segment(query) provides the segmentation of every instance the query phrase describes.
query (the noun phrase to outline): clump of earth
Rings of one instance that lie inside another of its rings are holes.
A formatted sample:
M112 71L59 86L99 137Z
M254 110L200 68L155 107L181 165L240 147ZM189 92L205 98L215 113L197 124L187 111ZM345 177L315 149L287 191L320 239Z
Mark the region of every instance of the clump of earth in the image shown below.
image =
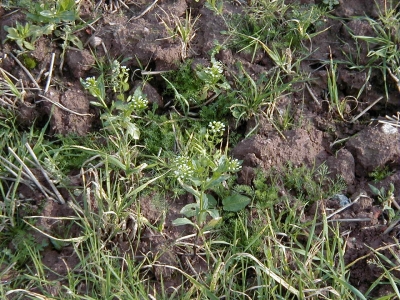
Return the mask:
M380 71L374 70L369 76L369 87L359 96L357 107L350 107L345 121L338 121L338 117L327 107L323 97L327 86L327 69L322 67L320 62L328 60L332 57L338 60L345 59L345 54L357 55L353 39L346 28L350 28L358 35L374 35L369 23L350 17L366 15L376 19L385 1L375 1L377 6L365 0L341 1L331 13L345 21L333 18L325 20L321 33L312 39L313 52L301 63L302 72L312 74L313 79L309 83L310 92L305 88L281 99L277 106L283 108L290 103L297 126L279 133L266 119L261 119L256 133L240 141L231 151L232 156L244 161L238 181L251 185L255 169L259 168L265 171L282 168L289 160L294 166L327 164L332 179L341 176L347 185L344 195L356 203L334 217L349 220L341 225L341 230L349 231L345 259L350 263L371 253L371 249L379 249L396 241L400 232L398 226L387 232L387 220L369 185L388 190L392 183L395 191L394 199L399 205L400 177L400 128L388 123L385 117L395 115L400 109L400 95L394 83L386 100ZM205 7L203 1L168 0L160 1L146 13L136 19L154 1L140 1L130 6L131 12L121 9L122 13L105 12L94 26L95 32L90 34L85 31L78 32L78 36L86 46L83 50L67 49L63 65L57 58L54 66L53 81L58 83L51 86L45 96L69 110L64 109L40 98L34 91L27 94L25 102L18 105L19 127L27 129L38 120L43 122L50 117L49 135L72 134L83 136L99 127L98 111L90 105L91 98L83 89L79 79L95 75L93 52L100 57L136 58L125 61L125 65L133 72L141 66L149 66L150 71L176 70L184 57L208 62L216 40L222 45L227 37L220 32L227 29L221 17ZM177 238L180 234L170 222L178 217L180 208L193 199L188 196L172 204L165 227L169 234L160 236L148 229L141 244L142 251L163 252L159 262L174 266L178 264L179 254L173 249L165 250L163 245ZM194 17L199 16L196 34L187 52L182 54L182 44L175 39L167 39L169 33L160 21L166 13L182 17L189 11ZM242 52L225 49L215 55L229 70L235 71L235 62L240 61L254 78L269 71L273 63L267 53L259 51L255 58ZM31 72L40 86L45 85L46 79L42 70L48 70L52 53L60 55L60 46L45 36L37 41L35 50L30 54L38 64ZM337 85L340 97L356 96L367 76L366 71L353 70L339 64ZM351 266L349 281L362 292L381 275L381 271L365 259L361 259ZM46 250L44 264L62 276L78 261L68 246L60 251ZM0 54L3 58L1 67L23 82L25 86L31 86L31 81L11 56L6 55L12 48L12 43L8 42L0 46ZM154 75L155 79L146 84L146 93L150 102L155 102L162 108L170 99L164 99L163 91L165 87L159 75ZM0 10L0 39L5 40L7 33L3 27L15 25L17 21L24 22L24 13L18 12L10 15L8 11ZM340 209L340 201L333 199L323 199L308 209L306 217L311 219L322 212L321 207ZM71 209L63 208L53 203L46 203L42 212L46 217L63 217L74 213ZM143 198L141 212L151 222L156 222L160 216L158 208ZM224 2L224 11L228 14L240 12L245 4L240 1ZM89 19L95 14L90 1L82 1L81 8L82 18ZM373 171L385 168L391 172L389 176L377 182L370 175ZM155 269L155 278L169 278L173 286L173 272ZM43 221L40 225L48 233L60 230L55 223ZM374 105L355 122L350 121L380 97L385 98ZM255 124L251 120L242 124L243 131L250 132ZM361 48L361 60L366 61L368 51L365 43ZM302 4L319 4L323 1L301 0ZM199 261L196 266L199 270L206 269ZM135 78L131 85L140 84L140 78ZM94 37L98 38L99 44L91 43ZM385 291L377 290L376 295L383 295ZM393 258L393 254L386 250L388 257ZM369 221L350 221L369 218ZM119 247L124 251L125 247L122 242ZM38 241L44 236L37 235Z

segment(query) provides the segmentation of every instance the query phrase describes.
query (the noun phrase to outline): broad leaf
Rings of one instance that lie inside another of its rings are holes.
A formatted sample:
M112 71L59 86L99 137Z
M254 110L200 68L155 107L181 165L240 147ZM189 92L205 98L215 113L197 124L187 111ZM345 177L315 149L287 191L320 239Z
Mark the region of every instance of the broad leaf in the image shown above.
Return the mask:
M380 195L380 193L379 189L374 186L370 184L368 184L372 192L376 195Z
M205 195L207 196L208 200L208 207L215 207L217 204L217 200L210 194Z
M192 217L198 215L200 208L198 203L191 203L186 205L181 209L180 213L186 216L187 217Z
M202 232L212 229L220 225L222 221L222 217L219 217L211 220L203 227Z
M217 209L211 209L207 210L207 211L212 218L215 219L219 218L220 217L219 212Z
M132 138L138 140L140 136L140 132L138 127L133 123L130 122L126 124L126 126L127 134L132 136Z
M248 197L240 194L236 194L227 197L222 201L224 210L229 211L236 212L241 210L247 206L251 201L252 200Z
M186 218L178 218L172 222L172 225L175 226L190 225L195 226L195 224L193 222Z

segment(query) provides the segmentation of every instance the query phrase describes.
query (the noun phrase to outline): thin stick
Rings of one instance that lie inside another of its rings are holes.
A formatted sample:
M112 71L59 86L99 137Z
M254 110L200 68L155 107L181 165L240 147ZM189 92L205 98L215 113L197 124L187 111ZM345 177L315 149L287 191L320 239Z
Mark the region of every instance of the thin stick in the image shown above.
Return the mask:
M141 71L141 75L154 75L166 73L171 72L171 70L161 70L159 71Z
M17 173L12 169L14 169L20 172L21 172L21 176L25 176L25 177L29 178L29 175L27 174L22 170L21 170L15 165L6 159L0 156L0 160L4 161L3 162L3 164L2 164L4 168L17 178L19 177Z
M335 215L351 206L357 202L358 202L358 200L362 197L368 197L368 196L364 194L360 194L354 201L344 206L328 216L327 215L327 219L329 219Z
M65 201L60 193L48 176L47 173L41 165L32 149L28 143L26 143L25 146L32 157L35 163L37 168L39 168L44 177L52 189L54 193L57 197L59 201L61 204L65 204Z
M315 102L319 105L320 105L320 103L316 97L308 84L306 83L305 85L310 95Z
M353 123L354 122L359 118L366 112L371 108L378 102L382 99L384 98L381 96L370 105L358 115L351 120L350 123Z
M399 223L400 219L398 216L397 218L390 223L388 227L383 233L383 234L387 234L391 232L398 223Z
M118 0L119 3L127 9L130 10L129 6L126 5L124 1Z
M352 137L345 137L347 138L340 139L335 141L330 144L330 148L331 148L335 145L339 143L345 142L346 141Z
M61 109L62 109L76 115L81 116L94 116L91 114L84 114L73 111L67 108L61 104L52 100L48 98L43 95L38 95L43 99L48 101L55 105ZM39 103L43 101L41 101L36 101L36 103Z
M15 57L11 52L9 54L17 63L23 70L31 80L38 89L41 90L40 86L38 84L31 74L23 65L18 59L19 58Z
M51 58L50 67L48 76L44 92L44 94L46 94L49 88L52 76L53 69L54 65L55 54L53 51Z
M139 15L135 17L131 17L128 21L129 23L131 20L135 20L141 18L143 16L150 10L155 6L158 1L159 0L156 0L151 4Z
M327 220L327 223L338 222L367 222L373 220L370 218L357 218L353 219L339 219ZM314 225L318 226L323 224L323 222L319 222Z
M28 167L13 150L9 147L8 146L8 150L14 157L22 166L25 171L29 176L29 177L35 184L44 195L48 198L52 199L46 192L43 187L39 182L38 180Z

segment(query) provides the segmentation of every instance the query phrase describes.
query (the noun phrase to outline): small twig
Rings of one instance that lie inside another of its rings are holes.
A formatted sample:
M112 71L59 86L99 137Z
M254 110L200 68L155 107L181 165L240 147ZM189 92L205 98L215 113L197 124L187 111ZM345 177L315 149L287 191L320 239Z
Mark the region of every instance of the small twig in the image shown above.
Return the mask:
M25 146L32 157L35 163L37 168L39 168L39 169L50 186L61 204L65 204L65 201L60 193L48 176L46 171L45 170L41 165L32 149L28 143L26 143Z
M43 95L38 95L43 99L48 101L55 105L61 109L62 109L73 114L80 116L94 116L91 114L84 114L73 111L67 108L61 104L52 100L48 98ZM41 101L36 101L36 103L39 103L43 101Z
M130 10L129 6L127 6L125 2L120 0L118 0L119 4L125 7L126 9Z
M31 80L36 87L40 90L41 90L40 86L38 84L31 74L28 69L26 69L23 65L18 59L19 58L15 57L11 52L9 54L17 63L23 70Z
M135 20L141 18L143 16L149 11L157 4L158 0L156 0L151 4L139 15L135 17L131 17L128 21L129 23L131 20Z
M383 234L387 234L391 232L398 223L399 223L400 219L398 216L396 219L392 221L388 227L383 233Z
M339 219L327 220L327 223L338 222L367 222L372 220L374 219L368 218L356 218L354 219ZM319 222L314 225L317 226L324 224L323 222Z
M163 71L159 70L161 71L141 71L141 75L154 75L166 73L171 72L171 70L161 70Z
M378 120L379 123L387 124L391 125L395 127L400 127L400 120L399 111L397 116L393 115L392 117L386 115L385 117L390 121L381 120Z
M327 219L329 219L340 212L346 209L354 204L358 202L358 200L362 197L368 197L368 196L364 194L360 194L354 201L344 206L328 216L327 215Z
M309 93L312 98L317 104L317 105L321 105L317 98L314 94L309 85L306 83L305 85Z
M4 161L3 162L2 166L16 178L20 177L19 176L13 169L14 169L19 172L21 172L21 176L25 176L25 177L29 178L29 175L27 174L22 170L21 170L15 165L6 159L0 156L0 160Z
M366 112L371 108L378 102L382 99L384 98L381 96L365 109L358 115L351 120L350 123L353 123L354 122L359 118Z
M4 97L4 99L2 98L0 98L0 103L2 103L6 106L8 106L12 108L16 108L16 107L8 97ZM9 101L11 102L9 103L3 100L5 99Z
M346 141L352 137L345 137L347 138L340 139L335 141L331 143L330 144L330 148L331 148L335 145Z
M389 73L392 78L396 83L398 91L400 92L400 81L392 72L390 68L387 68L387 69Z
M25 171L29 176L29 177L35 184L44 195L48 198L52 199L53 198L49 196L43 187L35 176L29 168L14 151L9 147L8 146L8 150L21 165Z
M51 59L49 72L45 88L44 93L45 94L46 94L49 88L52 76L53 69L54 65L55 53L53 52L51 56Z

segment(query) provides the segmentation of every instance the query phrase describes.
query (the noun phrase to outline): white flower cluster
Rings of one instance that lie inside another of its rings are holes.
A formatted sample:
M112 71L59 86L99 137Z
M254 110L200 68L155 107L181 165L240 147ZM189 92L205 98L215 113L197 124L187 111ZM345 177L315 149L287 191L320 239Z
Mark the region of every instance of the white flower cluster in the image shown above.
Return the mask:
M205 82L212 85L217 83L221 78L221 75L223 71L223 66L221 62L217 61L214 61L212 67L204 68L203 72L206 76Z
M183 156L179 156L175 158L174 164L175 166L174 175L178 178L182 180L184 180L190 178L194 173L193 167L191 166L189 158Z
M120 63L116 60L114 60L111 65L111 75L112 79L114 79L118 78L118 76L120 72L120 67L121 69Z
M94 77L88 77L84 80L86 81L82 81L82 85L83 85L85 89L89 89L95 87L96 87L96 78Z
M142 96L140 95L135 95L133 96L129 96L128 101L133 109L138 110L142 110L146 108L147 108L148 102L148 100Z
M208 126L211 134L216 135L222 135L225 130L225 124L219 121L211 121Z
M223 70L223 66L221 62L219 61L215 61L213 64L213 66L211 68L214 74L222 74Z
M228 171L231 172L236 172L240 170L241 168L241 164L238 159L229 159L227 163L228 165Z
M115 93L117 88L121 88L123 84L127 82L129 78L128 68L125 66L121 66L119 62L115 59L112 63L111 68L111 76L110 83L113 88Z

